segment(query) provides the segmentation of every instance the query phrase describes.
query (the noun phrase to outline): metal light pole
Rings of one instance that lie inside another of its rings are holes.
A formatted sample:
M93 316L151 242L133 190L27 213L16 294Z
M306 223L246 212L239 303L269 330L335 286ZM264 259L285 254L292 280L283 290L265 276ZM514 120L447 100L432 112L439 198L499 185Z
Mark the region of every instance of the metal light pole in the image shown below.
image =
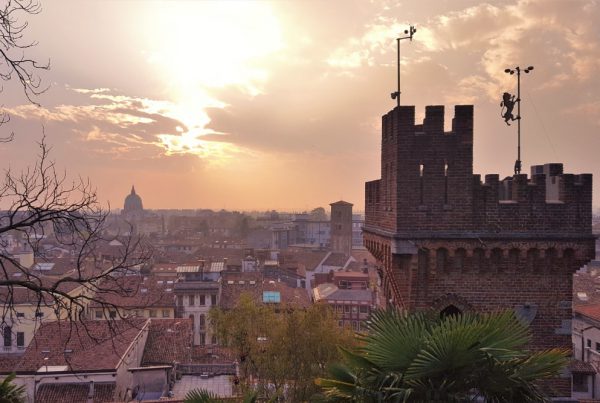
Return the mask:
M508 125L509 120L517 120L518 124L518 142L517 159L515 163L514 170L515 174L520 174L522 166L521 155L521 107L520 80L521 68L518 66L513 69L507 68L504 72L511 75L517 74L517 99L514 101L514 96L510 97L510 94L506 93L504 95L503 101L500 105L506 108L506 113L502 115ZM517 104L517 116L515 117L511 114L515 103ZM532 65L523 70L527 74L535 68Z
M406 39L410 39L411 42L414 34L418 30L411 25L408 30L404 30L404 34L409 36L396 38L397 44L397 91L391 93L391 98L397 100L397 106L400 107L400 93L401 95L400 86L400 67L401 59L400 54L401 56L400 49L401 49L400 45L400 41Z

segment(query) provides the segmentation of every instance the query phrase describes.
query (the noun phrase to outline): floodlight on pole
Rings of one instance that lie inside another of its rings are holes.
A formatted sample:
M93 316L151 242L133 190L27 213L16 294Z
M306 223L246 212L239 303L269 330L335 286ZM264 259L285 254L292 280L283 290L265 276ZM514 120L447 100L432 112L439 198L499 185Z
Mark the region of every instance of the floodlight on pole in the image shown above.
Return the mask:
M400 107L400 96L401 92L400 85L400 70L401 62L400 41L406 39L412 40L414 35L417 31L415 27L411 25L408 30L404 30L404 35L408 36L400 37L396 38L397 44L397 90L391 93L391 98L397 100L397 106Z
M517 120L518 130L517 159L515 163L514 170L515 174L520 174L522 165L521 156L521 105L520 82L521 70L527 74L534 70L534 66L530 66L523 70L518 66L513 69L508 68L503 71L506 73L512 75L517 74L517 95L515 100L513 94L512 96L508 93L504 93L503 100L500 107L506 108L506 112L502 113L502 116L507 124L510 125L509 120ZM514 104L517 104L517 116L513 117L512 111L514 107Z

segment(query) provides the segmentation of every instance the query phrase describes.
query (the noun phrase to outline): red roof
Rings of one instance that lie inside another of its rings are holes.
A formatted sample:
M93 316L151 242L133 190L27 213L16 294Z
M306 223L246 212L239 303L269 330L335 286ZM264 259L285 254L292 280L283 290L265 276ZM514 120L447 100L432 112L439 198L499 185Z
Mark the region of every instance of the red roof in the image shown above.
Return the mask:
M591 319L595 320L600 321L600 305L578 305L580 306L575 306L573 307L573 311L578 314L583 315Z
M40 385L36 393L36 401L45 403L82 402L87 402L91 387L90 382L83 383L45 383ZM114 401L114 394L116 383L93 383L93 403L101 403Z
M112 370L116 369L122 357L136 338L147 324L147 320L135 320L68 322L55 321L42 323L34 336L17 368L18 372L32 372L37 371L44 366L68 366L71 371Z
M159 319L157 320L152 320L150 324L146 343L142 360L142 366L158 365L163 364L171 365L175 362L185 363L190 362L193 340L192 319Z
M96 293L95 297L105 303L128 309L143 308L151 307L158 308L164 308L175 307L175 297L173 291L176 278L169 278L162 276L151 276L145 277L144 276L127 276L114 279L107 279L98 287L105 291ZM103 304L95 301L89 304L92 307L99 307Z

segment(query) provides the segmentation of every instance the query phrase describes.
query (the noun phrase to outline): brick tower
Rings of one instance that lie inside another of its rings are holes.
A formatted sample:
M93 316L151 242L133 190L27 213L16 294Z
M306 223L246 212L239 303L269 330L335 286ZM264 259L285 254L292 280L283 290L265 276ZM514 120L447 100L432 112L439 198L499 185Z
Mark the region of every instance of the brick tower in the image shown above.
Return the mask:
M382 118L381 179L366 183L366 216L363 243L378 261L386 301L412 311L430 309L444 314L473 310L485 312L511 308L530 325L533 333L532 348L571 347L571 324L572 273L594 257L594 239L591 229L592 205L592 174L564 174L562 163L532 167L531 177L521 174L499 180L498 174L486 175L483 184L479 175L473 175L473 105L456 106L451 132L444 132L444 106L428 106L423 124L415 124L414 106L396 107Z
M352 210L353 204L343 201L339 201L331 204L331 215L330 222L331 226L330 230L331 238L331 250L335 253L343 253L348 256L350 256L352 252Z

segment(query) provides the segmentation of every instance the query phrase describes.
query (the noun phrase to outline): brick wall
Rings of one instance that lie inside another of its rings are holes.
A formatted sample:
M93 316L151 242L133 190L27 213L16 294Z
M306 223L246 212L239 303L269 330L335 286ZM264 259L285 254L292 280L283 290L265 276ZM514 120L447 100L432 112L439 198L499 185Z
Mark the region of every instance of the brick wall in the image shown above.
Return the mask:
M588 174L575 175L563 173L563 165L555 163L532 167L532 176L516 175L500 180L498 175L486 175L484 181L473 173L473 105L456 106L451 132L444 132L444 106L427 106L423 124L415 124L414 106L404 106L391 111L382 118L381 179L365 183L365 213L364 244L378 261L384 296L389 303L411 310L435 309L438 313L446 309L471 310L486 312L511 308L530 323L533 335L531 347L535 349L553 347L571 348L570 328L572 288L572 273L594 257L594 238L591 231L592 203L592 176Z

